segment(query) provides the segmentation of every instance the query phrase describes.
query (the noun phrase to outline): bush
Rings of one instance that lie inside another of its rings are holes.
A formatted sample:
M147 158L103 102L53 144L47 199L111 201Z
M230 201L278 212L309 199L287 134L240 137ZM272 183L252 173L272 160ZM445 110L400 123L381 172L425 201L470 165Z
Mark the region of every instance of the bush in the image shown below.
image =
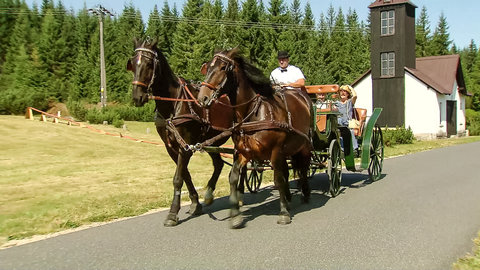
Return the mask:
M80 121L87 121L93 124L102 124L105 120L110 124L121 127L125 121L133 121L150 122L154 121L154 117L155 103L149 103L142 107L135 107L130 105L120 104L110 104L104 108L97 108L95 105L80 101L69 101L67 105L71 115L76 119Z
M467 128L472 136L475 136L480 135L480 111L476 111L471 109L467 109L466 112L466 124Z
M86 116L88 111L86 102L76 101L69 100L67 103L67 107L69 111L69 112L76 120L81 121L86 121Z
M383 134L384 144L387 146L391 146L399 144L412 144L415 140L414 134L413 133L410 127L407 129L404 127L398 127L398 126L394 129L388 129L384 130Z

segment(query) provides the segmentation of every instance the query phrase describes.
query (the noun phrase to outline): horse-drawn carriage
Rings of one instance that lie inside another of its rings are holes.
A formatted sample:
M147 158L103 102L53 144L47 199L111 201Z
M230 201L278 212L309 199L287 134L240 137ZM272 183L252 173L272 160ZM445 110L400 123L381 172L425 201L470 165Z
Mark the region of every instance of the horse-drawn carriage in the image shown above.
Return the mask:
M343 163L348 171L355 172L361 172L367 169L370 181L376 181L380 179L383 166L384 148L382 130L375 124L382 110L381 108L375 108L371 116L367 119L367 110L362 108L354 108L354 120L358 121L358 127L353 128L355 137L358 142L358 149L353 149L352 137L347 127L339 126L337 120L339 113L334 102L338 97L339 85L311 85L302 90L307 91L312 101L313 106L312 129L312 143L313 147L309 173L309 177L313 177L318 172L325 170L329 178L329 192L335 198L340 192ZM244 179L247 189L252 193L256 193L261 185L264 171L272 169L269 160L259 161L251 160L247 167L247 174ZM234 149L229 147L220 147L204 146L203 151L233 154ZM317 96L320 92L327 95L327 100L323 102L317 102ZM359 159L361 164L357 165L355 159Z
M323 92L329 94L330 100L334 99L339 86L308 86L305 91L298 89L273 89L268 78L257 68L251 64L235 50L217 53L205 69L206 78L201 87L197 88L176 77L171 70L165 58L155 44L145 42L137 44L134 57L127 62L127 69L134 72L133 97L136 105L141 106L151 99L155 99L157 114L157 131L166 145L168 152L177 165L174 181L174 198L164 226L175 226L178 222L181 188L185 181L192 202L189 213L200 214L202 209L187 166L194 150L206 150L211 155L215 169L207 187L205 198L208 205L213 199L213 191L223 165L219 153L229 152L233 154L233 162L229 177L230 187L230 224L233 229L243 226L243 218L240 211L239 185L241 190L245 181L249 190L254 193L260 186L263 170L268 167L274 171L274 182L280 193L280 212L277 224L287 224L291 222L288 204L292 197L288 183L290 168L296 173L303 200L307 202L310 196L308 180L316 171L326 168L330 181L330 192L333 197L339 195L342 171L342 159L350 172L367 169L373 181L380 179L383 162L383 141L381 129L375 124L382 110L376 108L365 125L366 113L360 109L359 126L356 136L361 143L358 151L353 150L349 128L336 125L338 113L331 102L329 109L318 109L314 103L315 94ZM230 136L235 145L234 149L220 147ZM356 152L361 158L361 164L358 169L355 163Z

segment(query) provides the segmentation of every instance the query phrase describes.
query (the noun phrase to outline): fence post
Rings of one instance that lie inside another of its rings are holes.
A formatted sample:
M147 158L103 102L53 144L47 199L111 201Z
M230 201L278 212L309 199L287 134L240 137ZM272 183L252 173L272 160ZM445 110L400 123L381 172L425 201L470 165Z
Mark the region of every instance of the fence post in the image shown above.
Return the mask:
M46 117L42 112L40 121L44 122L48 121L46 119Z
M34 119L33 116L32 108L30 107L28 107L26 112L25 117L27 119L32 120Z

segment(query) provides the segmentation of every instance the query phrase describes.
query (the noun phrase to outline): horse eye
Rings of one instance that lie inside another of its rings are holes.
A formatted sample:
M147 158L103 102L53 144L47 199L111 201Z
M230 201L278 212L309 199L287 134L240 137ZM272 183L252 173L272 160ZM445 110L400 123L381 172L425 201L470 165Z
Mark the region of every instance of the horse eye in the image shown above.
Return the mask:
M223 67L222 65L220 69L224 71L225 71L227 67L225 64Z

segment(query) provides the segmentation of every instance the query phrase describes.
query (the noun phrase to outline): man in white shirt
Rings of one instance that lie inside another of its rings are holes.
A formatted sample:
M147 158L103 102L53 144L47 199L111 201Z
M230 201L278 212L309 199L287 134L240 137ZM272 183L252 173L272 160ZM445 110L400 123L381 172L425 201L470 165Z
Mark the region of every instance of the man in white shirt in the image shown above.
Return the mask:
M294 87L299 88L305 86L305 78L302 71L297 67L289 64L289 56L288 52L284 51L278 51L278 57L279 67L272 71L270 77L270 81L275 85Z

